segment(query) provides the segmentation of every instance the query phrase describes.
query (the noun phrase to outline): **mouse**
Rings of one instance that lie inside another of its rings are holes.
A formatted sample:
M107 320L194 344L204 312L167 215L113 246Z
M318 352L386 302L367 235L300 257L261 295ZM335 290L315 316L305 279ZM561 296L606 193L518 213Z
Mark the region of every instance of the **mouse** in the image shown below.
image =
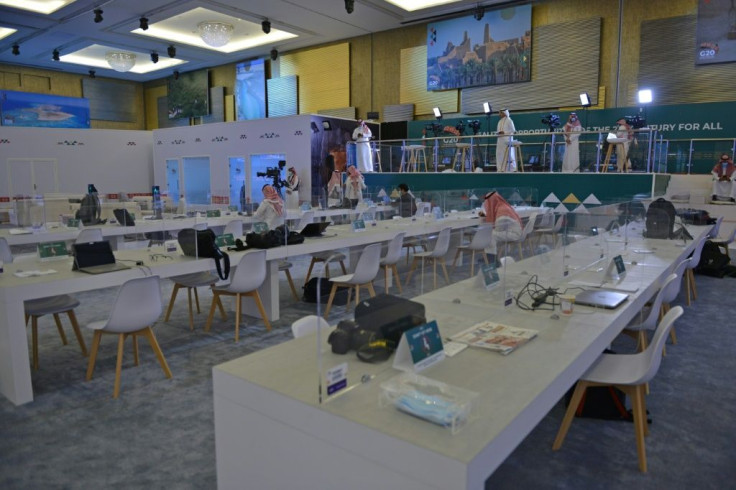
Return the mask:
M550 318L551 319L555 320L559 320L559 318L560 318L558 314L555 313L551 315Z
M462 301L458 298L454 298L452 301L452 303L456 304L460 304L461 302Z

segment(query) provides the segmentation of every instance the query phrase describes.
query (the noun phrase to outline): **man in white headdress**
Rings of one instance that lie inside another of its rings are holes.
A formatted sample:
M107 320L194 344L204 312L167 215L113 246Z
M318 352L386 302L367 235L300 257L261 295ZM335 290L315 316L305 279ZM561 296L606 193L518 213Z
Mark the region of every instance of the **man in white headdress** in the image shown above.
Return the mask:
M565 151L562 166L562 172L578 172L580 164L579 159L579 140L582 127L576 113L572 112L569 116L568 122L564 125L563 130L565 137Z
M513 122L510 117L510 112L506 109L502 109L498 112L500 118L497 125L497 135L498 133L496 152L497 172L516 172L516 157L514 148L509 146L513 139L512 136L515 132L515 127Z
M358 125L354 130L352 136L356 143L356 165L361 172L373 172L373 167L372 154L370 144L370 140L372 136L372 132L365 122L361 119L358 120Z

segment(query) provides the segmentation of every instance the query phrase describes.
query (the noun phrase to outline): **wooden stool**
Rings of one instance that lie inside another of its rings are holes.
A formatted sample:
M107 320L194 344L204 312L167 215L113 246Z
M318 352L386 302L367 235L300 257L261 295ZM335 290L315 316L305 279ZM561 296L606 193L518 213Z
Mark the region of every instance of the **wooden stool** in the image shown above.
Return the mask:
M514 149L511 151L515 151L517 166L517 171L524 172L523 159L521 149L522 142L517 140L513 140L507 144L507 146L505 150L503 159L506 163L506 168L508 172L509 156L509 147Z
M416 172L421 171L421 165L424 164L424 171L427 172L427 164L425 150L425 145L408 145L404 147L404 151L408 151L408 159L405 171L409 171ZM402 162L404 161L404 157L402 157Z
M457 165L459 159L460 167L460 171L463 172L465 171L466 164L466 159L469 158L469 150L472 144L468 143L462 143L458 142L460 143L456 143L456 148L455 157L453 163L453 170ZM470 170L471 172L475 170L474 163L471 158L470 163ZM460 157L458 160L458 154Z
M619 146L624 150L623 152L625 157L624 160L624 172L628 172L628 167L627 163L628 159L628 156L625 151L624 143L628 141L626 138L610 138L606 140L609 144L604 161L603 168L599 171L605 173L608 171L608 167L610 163L610 159L613 153L614 147Z

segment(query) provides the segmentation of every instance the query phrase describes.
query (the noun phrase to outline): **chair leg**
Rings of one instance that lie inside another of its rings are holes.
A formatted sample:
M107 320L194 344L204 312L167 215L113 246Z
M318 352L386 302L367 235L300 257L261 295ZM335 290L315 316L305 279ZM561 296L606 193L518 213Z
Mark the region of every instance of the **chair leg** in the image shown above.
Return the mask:
M187 287L188 305L188 312L189 318L190 332L194 330L193 314L192 303L192 289L194 289L196 296L196 288ZM199 306L197 301L198 313L199 311Z
M463 251L459 246L456 250L456 253L453 259L451 266L453 268L453 272L455 271L456 267L457 260L459 256L462 252ZM471 268L472 266L472 260L471 262Z
M124 341L125 337L122 333L118 335L118 341L117 356L115 376L113 398L117 399L119 394L120 388L120 381L122 365Z
M432 262L433 268L433 288L437 290L437 258L433 258Z
M236 301L236 308L235 331L235 343L239 342L239 329L241 317L242 305L242 296L240 292L235 295Z
M471 257L471 277L475 276L474 275L474 271L475 259L476 250L472 250Z
M257 307L261 315L265 325L268 331L272 330L271 329L271 325L268 318L267 314L260 298L260 296L257 290L248 293L253 297Z
M198 291L196 287L190 289L193 289L196 305L197 309L197 313L200 314L201 313L199 300L198 295Z
M325 319L327 319L334 299L338 285L335 283L333 283L328 300L325 311L324 315Z
M675 330L674 326L673 326L670 331L670 338L673 345L676 344L677 344L677 339Z
M688 269L691 282L691 286L694 300L697 300L697 289L693 269Z
M88 367L86 375L86 379L87 381L91 380L93 375L94 369L102 332L98 330L94 332L92 345L88 362Z
M408 273L406 283L404 283L408 286L410 282L412 274L416 267L417 261L417 257L414 257L410 268Z
M39 370L38 342L38 316L31 316L32 326L32 363L34 370Z
M368 290L371 297L375 297L376 295L372 282L368 282L366 285Z
M145 328L142 332L144 336L148 339L149 343L157 358L167 378L172 378L172 374L162 351L153 332L151 326Z
M285 274L289 285L291 290L292 295L295 301L299 301L300 299L297 292L291 275L289 270L288 269L284 269Z
M137 333L135 333L131 335L132 339L134 358L134 364L135 366L139 366L139 353L138 342Z
M647 473L646 451L644 438L646 430L646 412L644 406L644 394L643 385L633 387L630 391L632 398L633 415L634 421L636 441L638 457L639 468L642 473Z
M205 331L209 333L211 326L214 315L218 303L222 309L222 306L220 300L220 294L216 291L213 290L213 299L205 327ZM227 318L223 318L224 321Z
M311 276L311 273L313 269L315 262L316 262L314 258L312 258L310 262L310 263L307 274L306 275L305 282L305 286L309 280Z
M588 385L588 383L584 381L578 381L569 404L568 406L559 430L552 447L553 450L559 450L563 443L577 409Z
M442 267L445 279L448 285L450 284L449 276L446 267L444 258L440 257L440 258L435 259L435 262L439 260Z
M88 354L85 342L83 337L74 311L70 309L67 313L74 332L80 346L83 356L87 357Z
M396 284L399 290L399 294L403 294L402 288L397 268L396 264L393 264L391 267L393 270L394 275Z
M169 321L170 315L173 309L174 304L178 291L182 286L180 284L174 283L174 288L172 289L172 293L169 304L164 321L167 322Z
M219 295L215 297L213 295L213 303L215 303L216 302L220 312L222 320L224 321L227 319L227 315L223 306L221 298L220 299ZM212 288L214 294L214 290L211 286L211 290Z
M68 345L68 342L60 320L59 314L54 312L53 316L57 329L62 340L63 345Z
M389 265L385 265L383 266L384 272L384 282L385 286L384 289L385 294L388 294L389 286L388 287L389 271Z

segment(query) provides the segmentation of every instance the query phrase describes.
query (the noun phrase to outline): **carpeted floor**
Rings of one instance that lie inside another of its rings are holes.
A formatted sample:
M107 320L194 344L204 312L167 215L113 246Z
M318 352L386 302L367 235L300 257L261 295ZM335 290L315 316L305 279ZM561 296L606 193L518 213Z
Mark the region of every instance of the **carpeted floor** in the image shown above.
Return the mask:
M223 323L217 315L211 333L203 333L206 310L198 317L195 331L189 331L185 297L179 297L170 322L159 322L154 329L174 376L167 380L147 345L141 340L141 365L134 368L129 343L123 368L120 399L112 400L116 341L104 337L93 381L84 382L86 363L68 326L69 345L63 346L50 318L41 318L40 369L32 373L35 402L19 407L0 399L0 489L177 488L207 489L216 487L215 455L211 371L214 365L291 339L291 322L315 311L315 305L294 301L282 277L282 317L268 333L260 320L246 317L239 344L234 344L233 317ZM667 355L651 387L648 405L653 421L647 443L649 474L638 472L633 427L628 423L576 418L561 451L551 452L551 446L565 408L559 403L487 482L487 488L675 488L730 488L736 478L736 420L734 410L736 396L731 377L736 370L736 341L730 307L735 280L697 277L700 297L677 324L678 345L668 345ZM81 325L105 317L116 290L104 290L77 295L82 303L77 312ZM307 262L297 259L293 272L298 286L304 278ZM420 275L403 293L410 298L421 292ZM633 350L633 341L624 337L613 348L621 352ZM468 277L468 268L460 268L452 274L453 281ZM331 316L332 323L349 314L339 306ZM171 291L171 282L163 281L163 298L166 305ZM202 292L203 309L209 308L210 293ZM91 346L91 335L85 330L86 345ZM376 282L377 289L383 287L382 279Z

